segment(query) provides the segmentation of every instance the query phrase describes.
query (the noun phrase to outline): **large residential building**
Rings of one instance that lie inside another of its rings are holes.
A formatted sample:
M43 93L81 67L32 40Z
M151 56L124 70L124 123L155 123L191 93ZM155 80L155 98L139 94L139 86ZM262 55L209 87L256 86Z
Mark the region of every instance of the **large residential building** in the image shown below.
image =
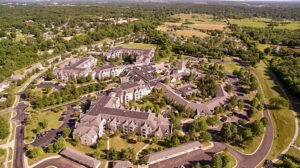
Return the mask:
M96 69L96 79L100 79L99 80L111 77L116 77L120 75L123 71L124 70L124 66L117 66L111 65L107 65Z
M65 148L60 152L60 156L61 155L73 161L83 165L86 167L91 168L98 168L101 164L102 163L98 160L92 157L86 155L74 150L69 148Z
M112 48L109 52L105 54L105 57L107 60L112 59L123 58L130 55L134 55L136 59L135 64L149 64L154 56L155 50L153 49L148 50L144 49L132 49L121 47L114 47L116 48Z
M148 84L143 81L138 81L140 82L126 83L114 89L113 91L117 100L116 101L117 106L120 106L120 104L127 103L132 100L134 101L138 100L144 96L148 95L151 91L152 90Z
M122 133L127 134L133 132L145 137L154 136L160 137L167 136L171 135L171 126L167 118L165 118L161 115L150 112L142 112L138 110L127 110L123 108L114 108L114 102L115 98L110 96L100 95L95 102L92 103L91 107L87 113L80 116L80 122L75 123L75 128L73 132L73 137L78 136L83 144L87 145L91 145L96 143L98 138L103 135L104 127L112 131L120 130Z
M150 154L145 156L145 159L147 163L147 165L151 165L154 164L171 159L177 157L189 154L190 153L199 150L201 150L201 145L199 141L192 141L194 142L189 142L181 145L177 147L170 148L162 151Z
M54 73L58 79L67 80L71 77L76 77L74 78L81 77L85 77L89 75L91 75L94 80L96 74L95 71L92 70L92 66L93 67L97 65L97 59L91 56L82 58L79 59L73 58L59 65L59 68L55 68L54 71Z

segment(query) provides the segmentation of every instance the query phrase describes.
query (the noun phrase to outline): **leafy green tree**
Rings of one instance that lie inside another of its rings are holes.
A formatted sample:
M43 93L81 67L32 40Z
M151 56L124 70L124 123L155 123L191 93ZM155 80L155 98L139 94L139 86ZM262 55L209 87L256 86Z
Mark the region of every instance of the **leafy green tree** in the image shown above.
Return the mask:
M211 141L212 137L210 133L208 132L202 132L200 135L200 142L207 142Z
M54 152L58 152L62 150L65 146L65 142L64 138L61 137L59 138L58 139L53 145L54 149Z
M64 128L63 132L63 136L64 138L68 137L71 133L72 130L68 127L66 128Z
M212 159L211 164L211 168L222 168L223 162L220 154L215 155Z
M270 105L274 108L279 109L283 107L288 107L289 105L288 101L282 97L273 97L275 98L271 98L270 101Z

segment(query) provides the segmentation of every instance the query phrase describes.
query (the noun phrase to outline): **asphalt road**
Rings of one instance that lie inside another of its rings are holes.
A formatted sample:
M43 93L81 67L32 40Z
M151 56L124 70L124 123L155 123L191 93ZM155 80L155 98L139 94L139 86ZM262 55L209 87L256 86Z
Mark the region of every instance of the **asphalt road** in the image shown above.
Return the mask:
M24 137L24 126L22 125L20 125L16 127L16 131L15 148L13 160L13 167L16 168L24 168L24 151L25 145L23 141Z

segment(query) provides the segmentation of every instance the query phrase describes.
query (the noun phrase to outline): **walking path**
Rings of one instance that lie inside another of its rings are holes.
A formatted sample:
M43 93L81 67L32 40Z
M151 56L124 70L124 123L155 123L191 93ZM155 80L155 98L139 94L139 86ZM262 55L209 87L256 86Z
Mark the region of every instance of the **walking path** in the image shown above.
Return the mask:
M141 152L145 149L150 145L152 141L150 139L149 143L144 146L137 152L135 158L136 156L136 160L138 160L138 156L140 153ZM136 165L139 167L137 168L141 168L141 165L140 164Z

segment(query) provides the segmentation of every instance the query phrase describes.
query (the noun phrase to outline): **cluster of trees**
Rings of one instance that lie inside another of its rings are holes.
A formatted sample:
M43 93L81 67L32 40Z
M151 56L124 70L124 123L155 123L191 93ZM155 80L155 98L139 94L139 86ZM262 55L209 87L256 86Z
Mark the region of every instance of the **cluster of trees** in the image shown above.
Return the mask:
M250 104L250 108L248 112L248 116L251 117L253 117L256 113L264 110L264 105L262 103L263 99L263 95L259 93L258 92L252 100L251 100Z
M198 82L198 86L201 90L201 94L203 98L212 97L214 97L216 95L217 91L217 85L216 81L214 77L210 75L208 75L203 78L201 78Z
M209 164L204 165L204 168L228 168L232 167L232 161L230 157L228 152L227 151L219 154L214 155L212 159ZM200 168L200 166L198 162L194 167L196 168Z
M271 60L270 65L271 68L281 80L285 85L288 90L293 94L295 95L299 95L300 93L300 75L299 71L300 67L300 57L296 57L289 56L282 58L280 58L276 57Z
M30 100L34 108L38 108L40 109L49 106L59 104L77 99L82 95L93 92L94 91L99 91L105 88L107 83L101 82L97 83L95 83L83 86L78 87L78 88L73 84L69 84L62 90L53 92L49 94L42 94L41 91L34 89L27 89L25 93L27 101L28 100Z
M44 151L41 147L33 146L30 144L29 144L26 149L26 155L30 158L35 158L45 153L44 152Z
M256 78L251 72L250 70L245 68L241 68L240 70L235 70L233 71L233 75L239 79L239 81L240 85L244 86L247 92L248 91L253 91L257 90L257 89L259 85L259 84Z
M129 160L133 163L136 163L135 153L133 148L130 147L126 149L122 149L121 151L117 151L113 148L112 147L109 151L109 157L113 160Z
M251 143L254 137L256 137L261 136L264 132L264 127L268 125L268 121L267 118L263 118L260 120L255 120L254 122L245 124L243 121L241 121L239 122L240 126L237 126L230 123L224 123L223 128L222 126L221 130L218 135L226 142L230 142L231 144L243 147L244 146L248 143Z
M300 159L290 155L285 155L282 160L283 163L273 165L273 167L278 168L283 168L281 167L288 168L296 168L300 166Z

